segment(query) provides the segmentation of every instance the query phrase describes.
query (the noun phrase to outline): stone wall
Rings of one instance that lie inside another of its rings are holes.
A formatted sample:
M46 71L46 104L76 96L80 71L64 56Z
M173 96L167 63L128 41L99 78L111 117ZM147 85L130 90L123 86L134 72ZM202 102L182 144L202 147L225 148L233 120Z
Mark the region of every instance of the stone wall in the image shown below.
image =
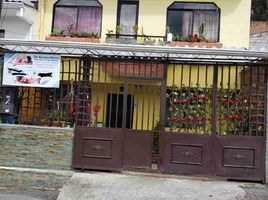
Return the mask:
M61 189L64 185L71 177L73 173L72 171L56 170L40 170L34 169L16 168L0 167L0 190L10 189L15 190L13 189L26 190L57 190Z
M39 127L28 126L14 125L0 125L0 166L14 167L23 168L36 168L40 169L61 170L71 170L71 164L73 141L73 129L61 128Z

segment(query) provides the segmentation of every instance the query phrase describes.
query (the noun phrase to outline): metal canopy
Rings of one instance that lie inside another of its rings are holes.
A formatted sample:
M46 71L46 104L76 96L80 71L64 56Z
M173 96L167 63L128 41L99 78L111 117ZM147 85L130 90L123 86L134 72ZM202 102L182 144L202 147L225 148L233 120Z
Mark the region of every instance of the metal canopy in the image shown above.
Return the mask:
M268 60L268 50L259 51L255 50L241 49L210 48L200 48L180 47L136 45L107 44L91 43L70 42L60 41L62 42L54 41L32 41L24 40L4 39L0 39L0 47L8 51L34 53L43 53L60 54L63 56L86 56L96 58L136 59L160 60L173 61L198 62L202 61L207 62L220 62L245 63L249 62L266 61Z

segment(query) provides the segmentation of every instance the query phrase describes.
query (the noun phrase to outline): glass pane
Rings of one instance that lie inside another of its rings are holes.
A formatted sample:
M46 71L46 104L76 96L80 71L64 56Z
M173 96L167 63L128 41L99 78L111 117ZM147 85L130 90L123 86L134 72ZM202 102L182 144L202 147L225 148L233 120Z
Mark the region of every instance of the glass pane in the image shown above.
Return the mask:
M56 7L55 11L54 22L54 26L52 27L66 31L68 27L70 27L72 24L75 29L76 25L77 13L77 8L70 8Z
M120 20L120 26L122 29L121 33L124 34L133 34L133 27L136 23L136 17L137 9L137 5L131 4L123 4L121 5Z
M213 41L218 41L218 33L219 25L218 20L219 22L219 17L218 12L208 11L207 12L201 11L197 11L199 12L194 12L194 19L193 34L200 34L201 37L203 37L208 40Z
M57 6L61 5L66 6L101 6L101 4L96 0L74 0L76 1L72 0L61 0L57 3L56 4Z
M214 10L218 9L216 5L212 3L176 3L172 4L169 8L170 9L197 9L201 10L208 9Z
M101 18L101 8L97 7L92 7L88 8L79 8L78 23L78 24L77 28L79 32L93 33L98 35L100 34Z
M184 11L170 10L172 11L168 11L168 25L170 29L171 33L173 33L173 35L183 36L188 37L188 36L191 32L192 24L192 12L190 11Z

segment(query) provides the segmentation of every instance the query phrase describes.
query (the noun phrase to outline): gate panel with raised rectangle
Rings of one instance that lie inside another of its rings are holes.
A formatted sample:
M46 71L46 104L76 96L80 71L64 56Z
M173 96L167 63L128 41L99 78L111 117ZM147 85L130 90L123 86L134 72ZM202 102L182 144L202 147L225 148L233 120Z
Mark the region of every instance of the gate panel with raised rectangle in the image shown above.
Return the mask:
M161 134L161 153L160 164L163 172L172 173L201 174L208 174L222 176L231 179L264 181L265 143L265 116L266 94L266 71L264 65L259 65L241 66L228 64L224 65L214 64L215 65L203 64L174 64L168 66L167 75L166 106L165 125Z

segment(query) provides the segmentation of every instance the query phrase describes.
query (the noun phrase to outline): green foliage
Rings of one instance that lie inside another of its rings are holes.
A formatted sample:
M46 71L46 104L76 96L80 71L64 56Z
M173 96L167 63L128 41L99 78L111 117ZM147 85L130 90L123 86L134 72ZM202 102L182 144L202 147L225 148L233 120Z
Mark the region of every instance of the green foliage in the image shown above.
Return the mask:
M252 3L252 20L255 21L268 21L268 5L267 0L253 0Z
M56 28L54 29L53 30L51 34L51 36L64 36L64 31L60 29Z

